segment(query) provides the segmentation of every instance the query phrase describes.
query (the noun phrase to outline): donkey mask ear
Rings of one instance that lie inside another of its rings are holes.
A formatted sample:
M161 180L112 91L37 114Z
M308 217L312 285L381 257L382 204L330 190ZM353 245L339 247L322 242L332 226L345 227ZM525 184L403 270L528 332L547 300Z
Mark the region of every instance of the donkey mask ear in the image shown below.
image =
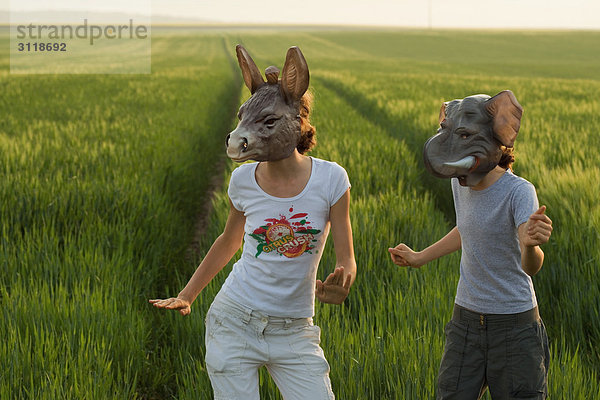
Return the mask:
M285 62L282 73L281 84L281 89L288 103L291 103L301 99L308 88L309 84L309 70L305 59L302 53L298 47L294 46L289 49L287 53Z
M505 90L496 95L485 102L485 108L493 119L493 132L497 139L506 147L513 147L520 127L520 121L523 113L523 109L512 92L509 90Z
M262 84L265 83L260 72L257 67L253 60L248 53L244 47L238 44L236 47L236 51L239 65L242 71L243 78L246 85L249 89L252 95Z

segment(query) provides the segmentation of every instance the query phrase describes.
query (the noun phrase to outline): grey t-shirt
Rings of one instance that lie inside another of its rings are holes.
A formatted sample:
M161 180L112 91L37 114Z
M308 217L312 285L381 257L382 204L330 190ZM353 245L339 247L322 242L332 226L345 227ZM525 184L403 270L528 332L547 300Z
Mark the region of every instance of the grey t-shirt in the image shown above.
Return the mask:
M531 277L521 269L521 254L518 237L518 226L527 221L530 215L538 209L538 201L535 189L532 184L508 170L492 186L479 191L466 187L460 186L457 179L452 179L452 185L458 229L461 235L462 251L460 266L460 275L455 302L461 306L477 312L489 314L507 314L523 312L535 307L537 302Z

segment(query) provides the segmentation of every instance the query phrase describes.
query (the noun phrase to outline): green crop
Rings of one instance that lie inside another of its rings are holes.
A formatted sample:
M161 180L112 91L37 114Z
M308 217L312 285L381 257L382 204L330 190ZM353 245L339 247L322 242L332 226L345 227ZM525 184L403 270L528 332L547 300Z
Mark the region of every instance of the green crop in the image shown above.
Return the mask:
M533 183L556 228L549 243L543 246L545 262L534 283L551 344L550 395L557 399L599 399L600 341L600 163L597 150L600 146L600 32L367 30L333 30L239 29L229 30L154 29L151 75L10 76L7 48L0 53L0 300L3 321L0 327L0 398L166 399L211 398L212 393L204 365L204 315L231 268L231 262L199 296L189 317L152 309L146 299L177 294L224 226L229 207L225 188L234 164L225 160L224 137L236 122L236 107L249 96L234 60L234 45L243 42L261 70L270 65L282 66L288 46L299 45L309 64L314 101L312 122L317 128L318 145L311 155L339 162L348 172L352 185L351 216L359 275L344 306L317 305L315 321L322 329L322 345L331 366L331 380L338 399L434 399L437 370L444 345L443 328L450 317L458 276L458 252L416 270L395 267L386 249L401 242L420 250L441 237L455 225L449 182L428 176L421 159L423 142L435 133L441 102L478 93L492 94L511 88L525 109L516 149L515 172ZM196 220L208 201L212 211L202 227L196 254L189 251L195 239ZM282 398L264 370L260 375L263 399ZM319 279L333 270L335 256L330 242L321 261ZM218 185L212 199L206 196L211 180Z

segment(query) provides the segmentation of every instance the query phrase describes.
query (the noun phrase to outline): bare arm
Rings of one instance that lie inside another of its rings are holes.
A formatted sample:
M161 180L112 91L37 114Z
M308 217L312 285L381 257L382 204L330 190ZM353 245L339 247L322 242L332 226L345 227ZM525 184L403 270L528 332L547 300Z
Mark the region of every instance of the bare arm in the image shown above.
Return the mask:
M318 279L316 282L316 296L320 301L325 303L340 304L344 301L348 294L349 290L355 279L357 270L354 254L352 232L349 215L350 193L349 188L344 195L331 207L330 212L331 231L336 255L336 267L333 273L329 274L324 283Z
M518 232L521 251L521 265L524 272L533 277L541 269L544 258L544 253L539 246L549 241L553 229L551 219L545 213L546 207L542 206L536 212L531 215L526 223L521 224L518 228Z
M187 315L191 311L190 307L198 295L204 288L223 268L235 254L240 247L242 243L244 232L245 217L243 213L234 208L230 201L230 210L224 231L214 242L210 249L192 276L185 287L176 298L149 300L155 307L162 308L179 310L182 315Z
M349 214L350 194L350 188L346 192L330 210L331 231L336 255L336 267L344 267L344 282L349 276L350 280L350 285L352 285L356 277L357 267L355 260L353 244L353 237Z
M451 231L442 238L430 246L420 252L416 252L406 245L402 243L393 248L388 249L393 262L397 265L402 266L409 266L418 268L427 263L443 256L453 253L461 248L461 237L457 227L454 227Z

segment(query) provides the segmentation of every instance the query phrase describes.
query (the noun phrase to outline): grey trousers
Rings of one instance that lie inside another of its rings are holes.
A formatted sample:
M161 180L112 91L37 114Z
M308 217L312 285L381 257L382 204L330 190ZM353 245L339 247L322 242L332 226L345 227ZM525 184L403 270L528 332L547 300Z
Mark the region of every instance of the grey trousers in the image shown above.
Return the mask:
M206 316L206 334L205 338L206 350L206 367L213 389L215 400L259 400L259 368L265 366L286 400L334 400L329 374L330 368L320 345L320 328L313 324L312 318L295 318L273 317L248 308L232 300L220 291L215 298Z
M537 308L522 313L505 315L495 314L480 314L466 309L455 304L452 320L445 327L446 342L438 376L437 400L471 400L479 399L488 387L493 400L516 399L547 399L547 375L549 363L549 350L547 334Z

